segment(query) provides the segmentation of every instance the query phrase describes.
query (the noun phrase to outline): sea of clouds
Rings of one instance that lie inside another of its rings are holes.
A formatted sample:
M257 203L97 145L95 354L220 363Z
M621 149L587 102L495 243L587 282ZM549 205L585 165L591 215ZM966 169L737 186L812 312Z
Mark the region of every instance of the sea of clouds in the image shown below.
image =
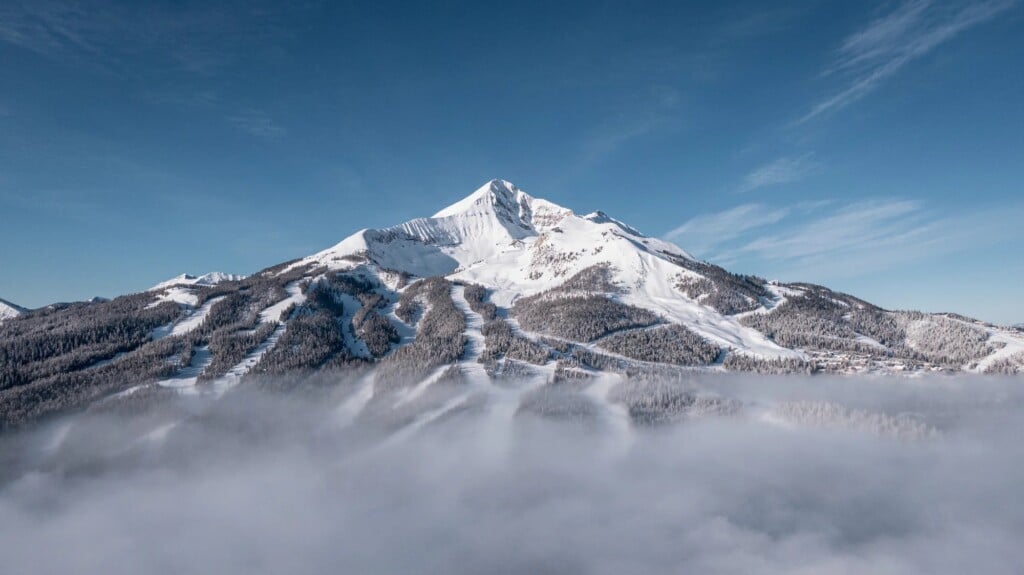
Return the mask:
M143 415L102 414L52 422L40 429L0 437L0 571L12 574L506 573L611 574L678 573L1020 573L1024 554L1024 379L904 379L708 377L687 384L706 396L724 398L735 408L691 414L670 424L624 427L595 418L500 417L484 403L404 435L363 420L344 421L330 395L235 393L200 408L191 403Z

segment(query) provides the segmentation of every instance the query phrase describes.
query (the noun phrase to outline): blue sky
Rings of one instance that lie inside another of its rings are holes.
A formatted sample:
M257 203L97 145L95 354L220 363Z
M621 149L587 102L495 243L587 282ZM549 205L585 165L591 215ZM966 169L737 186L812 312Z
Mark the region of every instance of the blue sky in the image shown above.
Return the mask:
M139 290L181 272L249 272L329 246L359 228L382 226L429 214L496 176L581 213L599 209L735 271L825 284L892 308L955 311L1002 323L1024 322L1024 73L1024 8L1013 0L747 3L508 2L352 3L85 2L0 0L0 297L28 306Z

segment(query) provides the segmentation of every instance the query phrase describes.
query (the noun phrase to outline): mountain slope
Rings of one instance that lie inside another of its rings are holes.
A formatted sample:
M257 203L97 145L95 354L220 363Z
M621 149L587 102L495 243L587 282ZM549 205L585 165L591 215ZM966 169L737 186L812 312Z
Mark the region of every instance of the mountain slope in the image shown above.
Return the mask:
M28 310L17 305L2 299L0 299L0 322L20 315L24 313Z
M162 301L173 301L186 305L194 305L196 301L195 297L191 292L190 287L212 287L224 282L235 282L243 280L246 276L239 274L231 274L220 272L211 272L198 276L184 273L165 281L159 283L146 291L159 293Z
M346 417L385 413L398 425L421 425L452 410L469 409L480 397L519 409L547 411L550 385L577 382L591 395L609 379L678 378L697 371L920 373L925 371L1018 373L1024 368L1024 333L956 316L885 310L857 298L810 284L782 284L731 272L695 258L674 244L650 237L600 211L584 215L527 194L506 181L494 180L436 214L387 228L361 230L321 252L244 277L221 274L179 276L148 291L103 302L54 305L0 326L0 354L10 360L0 366L0 425L15 425L51 412L101 401L106 404L184 393L223 393L242 381L293 382L322 377L354 381L359 390L345 407ZM555 411L591 410L606 397L574 396ZM502 403L509 397L488 378L517 382L523 402Z
M504 181L495 180L434 215L382 230L362 230L329 249L301 260L299 264L324 266L333 271L352 269L366 261L382 269L400 270L421 277L441 275L458 282L481 284L492 290L490 300L498 306L507 307L519 297L528 296L557 287L572 276L595 266L608 266L613 271L610 280L623 288L616 298L628 304L650 309L670 321L689 324L704 336L716 342L766 357L796 357L795 353L775 345L760 334L690 298L681 297L676 284L688 280L712 281L702 272L706 266L675 245L646 236L600 212L579 216L570 210L530 196ZM733 287L715 284L713 288L734 293ZM747 297L753 310L763 306L752 297Z
M240 274L230 274L222 272L211 272L199 276L195 276L187 273L181 274L175 277L157 284L147 291L157 291L176 286L213 286L226 281L239 281L246 277Z

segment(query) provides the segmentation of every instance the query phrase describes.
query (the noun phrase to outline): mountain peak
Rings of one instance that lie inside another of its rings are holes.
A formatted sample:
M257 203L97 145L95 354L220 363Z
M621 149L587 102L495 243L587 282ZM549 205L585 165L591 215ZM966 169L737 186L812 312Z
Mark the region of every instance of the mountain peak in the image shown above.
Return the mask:
M524 200L528 203L532 198L520 190L513 183L499 179L493 179L481 186L469 195L434 214L432 218L441 218L454 216L467 213L472 213L490 209L497 206L501 206L507 210L519 205Z
M481 186L469 195L434 214L430 219L459 218L477 219L481 217L494 218L509 231L513 237L519 237L524 232L538 232L545 231L555 225L561 219L574 213L572 211L549 201L531 196L507 180L493 179Z
M225 281L237 281L245 278L245 276L240 274L231 274L215 271L200 276L184 273L165 281L158 283L147 291L157 291L176 286L185 285L212 286Z
M494 179L485 183L470 194L429 217L413 219L388 228L360 230L332 247L305 258L300 262L316 262L337 269L350 267L365 258L385 268L400 270L419 276L448 275L458 270L492 264L515 275L523 272L535 278L546 277L551 281L571 271L578 271L591 263L603 263L615 252L625 274L628 267L640 276L647 272L632 269L646 265L637 256L638 251L661 257L693 259L690 255L673 244L645 236L637 230L599 211L579 217L571 210L544 199L533 197L506 180ZM547 262L557 260L563 264L559 270L545 269ZM603 251L608 240L616 242L617 247Z
M647 237L638 230L616 219L611 217L603 211L597 211L586 215L583 218L595 223L610 223L615 225L627 233L639 237Z

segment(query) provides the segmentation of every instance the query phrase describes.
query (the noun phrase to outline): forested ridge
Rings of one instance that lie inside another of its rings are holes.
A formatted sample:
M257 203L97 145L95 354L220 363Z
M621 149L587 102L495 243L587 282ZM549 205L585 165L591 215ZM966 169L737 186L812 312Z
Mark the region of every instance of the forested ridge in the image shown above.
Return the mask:
M433 373L449 383L461 380L455 364L465 358L466 318L453 300L454 282L444 277L420 277L376 266L366 257L352 257L350 269L334 272L316 263L288 262L245 278L212 285L183 285L101 301L58 304L27 312L0 324L0 427L8 427L68 409L78 409L127 389L164 380L192 370L200 385L231 374L254 380L289 375L309 380L315 375L375 369L375 394L385 394L414 385ZM766 359L708 338L651 310L619 301L628 290L616 280L616 268L607 263L586 267L551 289L516 299L506 308L496 306L487 287L465 282L460 289L471 310L482 317L484 346L478 358L489 374L513 378L545 365L552 382L575 383L605 370L631 377L672 372L661 369L700 367L763 373L845 372L852 364L897 366L903 369L960 369L977 365L1004 344L992 341L984 324L959 316L885 310L857 298L810 284L779 284L751 276L734 275L717 266L671 256L682 269L671 285L685 296L763 334L778 345L800 352L798 357ZM1007 353L979 368L992 373L1019 373L1024 367L1024 353ZM185 290L192 299L188 304L170 299L172 290Z

